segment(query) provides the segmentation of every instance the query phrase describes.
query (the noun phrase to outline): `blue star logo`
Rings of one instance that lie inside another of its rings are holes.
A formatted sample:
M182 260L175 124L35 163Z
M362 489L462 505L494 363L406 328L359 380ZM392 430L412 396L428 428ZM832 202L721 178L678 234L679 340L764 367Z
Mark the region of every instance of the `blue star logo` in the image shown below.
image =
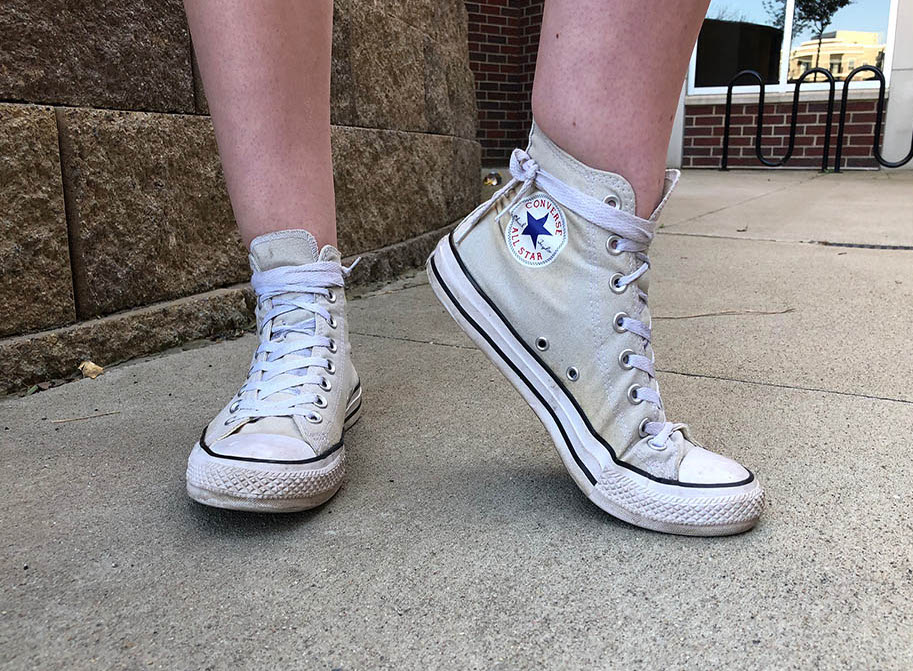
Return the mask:
M548 214L538 219L527 213L527 223L521 234L529 236L532 240L533 245L533 249L536 249L538 238L541 236L553 236L544 226L548 218Z

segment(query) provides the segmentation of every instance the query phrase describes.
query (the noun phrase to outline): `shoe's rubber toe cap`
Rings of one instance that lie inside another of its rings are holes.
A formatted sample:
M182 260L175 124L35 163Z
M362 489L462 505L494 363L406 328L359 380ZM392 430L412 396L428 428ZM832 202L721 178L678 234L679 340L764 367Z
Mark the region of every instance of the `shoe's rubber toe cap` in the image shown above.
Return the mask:
M692 445L680 463L679 470L679 480L684 483L714 485L743 483L751 477L750 472L737 462L727 457L709 451L696 445Z
M275 462L292 462L312 459L317 456L312 447L302 440L282 435L259 433L249 433L245 434L234 434L217 441L209 446L209 450L217 456L250 460L259 460Z

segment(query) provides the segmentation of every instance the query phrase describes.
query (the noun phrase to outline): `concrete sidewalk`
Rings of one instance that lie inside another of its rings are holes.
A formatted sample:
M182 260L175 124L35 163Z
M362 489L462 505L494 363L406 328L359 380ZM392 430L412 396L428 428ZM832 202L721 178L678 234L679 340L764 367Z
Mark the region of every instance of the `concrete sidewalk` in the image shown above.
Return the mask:
M366 388L365 418L347 437L350 479L336 498L315 512L267 517L203 508L184 497L185 458L202 427L236 389L246 370L253 336L120 366L102 375L27 397L0 401L0 523L0 668L327 669L730 668L913 669L913 462L909 446L913 423L913 172L822 175L800 172L687 172L654 243L651 298L660 381L671 417L690 424L701 440L750 465L768 489L770 505L759 527L743 536L718 539L673 537L636 529L604 515L574 487L532 411L452 323L419 273L352 301L350 318L357 364Z

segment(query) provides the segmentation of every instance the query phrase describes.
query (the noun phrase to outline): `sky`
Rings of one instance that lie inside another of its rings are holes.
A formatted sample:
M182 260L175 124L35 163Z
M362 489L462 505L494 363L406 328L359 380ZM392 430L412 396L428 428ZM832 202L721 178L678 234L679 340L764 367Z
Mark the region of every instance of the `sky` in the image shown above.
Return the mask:
M890 0L856 0L852 4L838 11L827 30L851 30L879 32L883 42L886 38L890 5ZM765 24L770 24L770 18L764 8L761 0L712 0L707 15L714 18L721 9L744 17L747 21ZM810 30L793 36L793 45L812 38Z

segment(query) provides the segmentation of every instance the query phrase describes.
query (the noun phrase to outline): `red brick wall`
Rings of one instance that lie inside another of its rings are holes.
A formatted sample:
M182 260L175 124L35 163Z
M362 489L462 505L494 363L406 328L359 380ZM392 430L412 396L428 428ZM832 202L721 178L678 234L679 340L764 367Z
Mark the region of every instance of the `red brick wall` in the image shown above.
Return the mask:
M687 105L685 112L683 167L719 167L722 153L725 104L708 105ZM841 167L879 167L872 154L876 100L850 100L848 107ZM822 158L827 102L800 102L794 151L786 166L820 168ZM754 149L757 118L757 103L737 104L732 105L731 132L729 146L729 166L761 166ZM763 156L775 161L784 155L788 145L792 106L792 101L765 105L762 138ZM840 104L838 99L834 106L829 167L833 167L839 118Z
M470 65L476 78L476 91L479 114L478 138L482 146L482 163L486 166L504 166L513 148L525 145L531 118L530 102L543 0L478 0L466 2L469 18L469 39Z
M518 37L518 42L521 48L521 64L520 83L523 94L520 98L521 126L517 146L525 147L527 143L527 137L532 118L531 96L537 58L543 8L543 0L528 0L517 4L522 5L522 15L520 19L520 29Z

